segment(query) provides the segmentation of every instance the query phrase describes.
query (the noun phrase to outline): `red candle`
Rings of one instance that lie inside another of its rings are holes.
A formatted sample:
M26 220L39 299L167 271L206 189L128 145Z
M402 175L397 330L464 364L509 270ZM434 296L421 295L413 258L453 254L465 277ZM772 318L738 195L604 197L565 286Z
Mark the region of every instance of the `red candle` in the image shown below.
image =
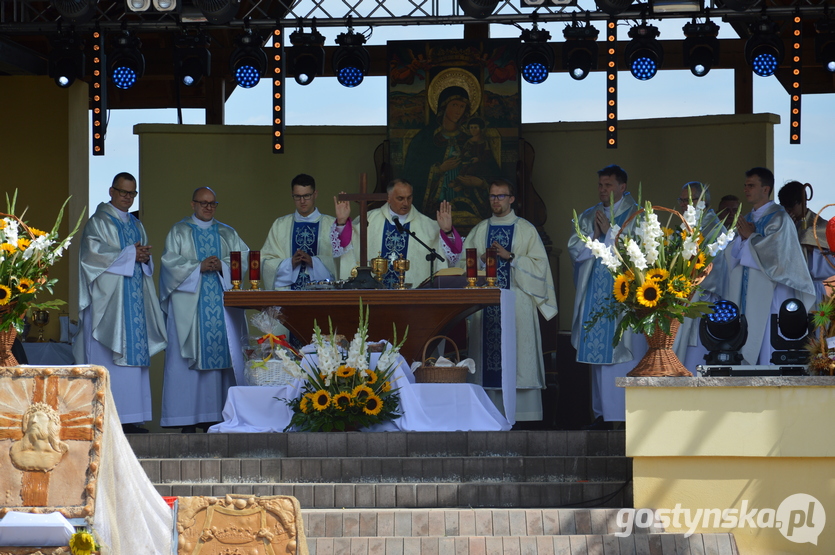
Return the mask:
M241 251L231 251L230 254L230 259L231 281L241 281Z
M496 264L497 250L496 248L491 247L486 249L486 276L490 278L495 278L497 274L497 268Z
M256 281L260 280L260 251L255 251L249 251L249 277L250 281Z
M477 249L473 248L467 248L466 251L466 258L467 278L477 278Z

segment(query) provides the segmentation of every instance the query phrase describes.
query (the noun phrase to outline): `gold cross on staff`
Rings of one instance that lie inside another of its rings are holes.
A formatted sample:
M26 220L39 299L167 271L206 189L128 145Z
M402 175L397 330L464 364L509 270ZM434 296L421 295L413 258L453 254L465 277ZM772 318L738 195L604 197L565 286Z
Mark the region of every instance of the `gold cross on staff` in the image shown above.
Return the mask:
M341 201L357 201L360 206L360 256L358 264L361 268L367 266L367 243L366 239L367 231L367 214L368 210L367 203L370 201L387 201L388 195L384 193L367 193L367 173L361 173L360 178L359 193L349 194L340 194L337 198Z

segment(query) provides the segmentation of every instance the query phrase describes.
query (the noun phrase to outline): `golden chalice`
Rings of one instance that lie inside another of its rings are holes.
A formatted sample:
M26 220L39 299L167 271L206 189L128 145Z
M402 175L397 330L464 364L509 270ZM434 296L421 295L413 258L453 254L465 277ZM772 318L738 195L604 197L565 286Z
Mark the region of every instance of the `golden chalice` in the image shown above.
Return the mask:
M32 314L32 323L39 327L39 334L36 342L45 342L44 333L44 326L48 324L49 320L49 312L46 310L35 310Z
M393 261L393 265L394 269L399 275L399 289L406 289L405 284L405 273L409 270L410 266L409 260L404 258L401 254L400 257Z
M371 259L370 264L372 271L372 273L378 282L382 280L382 276L388 271L389 263L388 259L380 256Z

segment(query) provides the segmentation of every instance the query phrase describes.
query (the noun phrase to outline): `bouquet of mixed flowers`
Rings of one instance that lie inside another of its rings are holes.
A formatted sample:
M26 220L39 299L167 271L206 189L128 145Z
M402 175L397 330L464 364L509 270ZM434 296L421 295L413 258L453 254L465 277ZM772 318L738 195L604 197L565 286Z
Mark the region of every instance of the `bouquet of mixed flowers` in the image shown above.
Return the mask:
M49 232L28 226L23 220L24 212L19 216L14 215L17 194L17 190L11 198L6 194L7 214L0 214L0 331L6 331L13 328L22 333L26 310L57 308L66 302L57 299L38 303L34 302L38 294L44 291L52 293L57 279L48 279L48 270L63 254L80 225L83 217L83 212L72 231L63 239L59 238L58 231L68 199L62 206L55 223Z
M398 343L396 326L394 330L394 344L383 343L379 345L381 353L374 369L370 368L372 346L367 343L369 310L360 303L360 315L358 330L346 348L341 346L329 320L330 336L323 335L317 323L314 324L314 340L316 360L308 354L296 359L289 350L282 350L277 354L282 360L287 371L304 379L301 395L294 399L283 399L291 408L294 413L285 431L294 428L300 431L341 431L370 426L399 418L400 399L397 388L393 387L393 376L398 364L399 351L405 340L405 335Z
M705 206L700 196L697 202L691 202L683 214L663 207L653 206L648 202L627 221L622 230L611 220L615 240L612 246L584 235L580 229L576 212L573 217L577 234L614 277L614 288L610 303L601 307L585 325L588 330L601 318L619 320L613 340L614 346L619 343L626 329L649 335L660 329L669 336L672 319L683 322L684 318L693 318L712 311L710 303L693 300L701 282L709 273L713 259L733 240L736 216L729 232L717 225L705 236ZM660 224L656 211L665 211L671 213L665 227ZM676 215L682 222L677 226L670 220Z

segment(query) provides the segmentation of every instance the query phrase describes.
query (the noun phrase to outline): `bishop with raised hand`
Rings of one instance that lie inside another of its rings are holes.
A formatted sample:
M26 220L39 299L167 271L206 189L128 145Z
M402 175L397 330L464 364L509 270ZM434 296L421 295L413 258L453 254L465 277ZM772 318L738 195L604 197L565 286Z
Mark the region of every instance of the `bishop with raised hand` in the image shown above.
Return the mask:
M461 237L452 224L452 206L446 201L442 202L434 220L419 212L413 205L413 190L411 184L401 179L394 179L387 187L388 203L368 213L368 226L366 236L369 257L381 256L390 260L389 268L381 280L387 288L397 288L399 280L391 262L401 256L410 261L410 268L405 275L405 282L415 285L430 277L432 267L426 257L428 251L410 237L409 232L414 232L418 238L431 247L452 267L457 263L463 244ZM350 216L350 204L346 201L338 201L336 205L336 231L344 225L351 234L350 247L344 248L334 241L334 256L341 256L342 278L347 278L350 270L358 264L358 258L360 235L357 221L351 226L346 225Z

